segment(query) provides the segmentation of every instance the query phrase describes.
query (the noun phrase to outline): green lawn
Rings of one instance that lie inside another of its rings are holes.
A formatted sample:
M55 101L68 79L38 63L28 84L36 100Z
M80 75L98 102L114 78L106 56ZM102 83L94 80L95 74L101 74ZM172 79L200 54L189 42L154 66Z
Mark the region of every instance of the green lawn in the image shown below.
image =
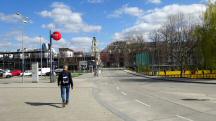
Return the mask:
M77 77L83 74L81 73L71 73L72 75L72 77Z

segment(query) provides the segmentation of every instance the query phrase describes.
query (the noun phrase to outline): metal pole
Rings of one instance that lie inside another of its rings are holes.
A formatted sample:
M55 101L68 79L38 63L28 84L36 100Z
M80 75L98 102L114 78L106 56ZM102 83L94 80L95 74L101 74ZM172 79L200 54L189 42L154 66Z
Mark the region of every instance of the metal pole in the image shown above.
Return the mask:
M50 39L50 83L54 82L53 81L53 74L52 61L52 43L51 30L50 31L50 35L49 33Z
M22 83L24 83L24 80L23 79L25 67L23 66L25 66L24 63L25 65L24 58L24 54L23 41L23 30L22 32L22 57L23 55L22 60L22 74L23 72L22 77ZM30 19L27 17L22 15L21 13L17 12L16 11L16 15L20 16L22 18L22 22L25 24L30 23Z
M84 52L84 62L86 60L85 57L85 48L83 48Z
M59 58L60 55L58 53L58 69L59 67L59 60L60 56Z
M120 51L122 50L118 49L118 69L120 66Z
M83 50L84 62L86 60L85 57L85 48L83 48ZM84 72L85 72L87 67L85 69L84 67Z
M157 47L158 62L158 76L160 76L160 66L161 68L160 63L160 45ZM160 44L159 42L157 43Z
M22 37L22 83L24 83L24 78L23 80L24 76L24 48L23 35L23 31L21 35Z
M50 56L49 53L45 53L47 54L46 59L46 66L48 69L49 57Z
M3 69L5 69L4 58L5 58L3 53Z
M40 63L41 67L41 72L42 70L42 46L41 35L40 37L40 46L41 50L40 54L41 60L41 65ZM40 76L42 77L42 73Z

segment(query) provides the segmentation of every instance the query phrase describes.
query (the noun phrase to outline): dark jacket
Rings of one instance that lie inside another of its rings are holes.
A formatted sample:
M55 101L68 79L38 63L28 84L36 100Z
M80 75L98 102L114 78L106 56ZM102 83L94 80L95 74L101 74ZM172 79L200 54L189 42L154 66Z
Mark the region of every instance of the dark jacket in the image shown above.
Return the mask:
M58 79L58 87L59 85L64 86L71 85L71 88L73 88L73 82L72 77L70 72L64 70L59 74ZM68 84L64 84L63 81L63 74L67 74L69 79L69 83Z

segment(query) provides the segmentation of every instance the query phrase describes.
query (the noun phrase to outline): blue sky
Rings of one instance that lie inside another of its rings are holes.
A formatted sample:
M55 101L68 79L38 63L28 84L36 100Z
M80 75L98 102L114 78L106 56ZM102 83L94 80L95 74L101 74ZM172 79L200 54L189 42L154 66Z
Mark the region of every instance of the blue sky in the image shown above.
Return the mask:
M23 32L24 43L26 48L39 48L39 35L42 35L42 42L48 42L49 33L49 29L61 31L63 35L63 39L58 42L54 42L54 48L67 47L77 50L85 50L86 51L90 49L91 39L95 35L100 42L100 48L104 48L108 44L116 40L122 40L127 36L133 35L138 33L144 35L149 42L147 34L153 30L158 28L164 23L167 16L180 12L196 16L204 11L205 11L206 0L60 0L56 1L52 0L8 0L7 2L2 0L0 3L0 38L1 36L0 50L6 50L8 51L15 50L21 47L21 36ZM18 10L22 15L30 18L32 22L28 24L23 24L20 16L14 15Z

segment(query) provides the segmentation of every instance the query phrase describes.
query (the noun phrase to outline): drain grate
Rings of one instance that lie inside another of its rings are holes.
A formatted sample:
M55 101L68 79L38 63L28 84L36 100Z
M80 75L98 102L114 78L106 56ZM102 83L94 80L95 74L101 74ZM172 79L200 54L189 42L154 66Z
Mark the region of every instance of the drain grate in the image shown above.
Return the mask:
M190 98L186 98L181 100L188 101L209 101L209 99L202 99Z

